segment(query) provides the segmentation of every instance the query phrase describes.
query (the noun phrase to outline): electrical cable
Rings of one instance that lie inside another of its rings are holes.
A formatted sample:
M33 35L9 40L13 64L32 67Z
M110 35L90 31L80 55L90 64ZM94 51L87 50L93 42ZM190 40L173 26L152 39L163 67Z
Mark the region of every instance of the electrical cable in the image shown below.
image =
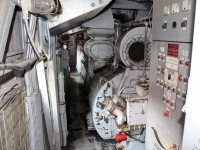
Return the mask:
M125 134L132 139L135 139L133 140L137 141L141 143L145 143L145 141L141 141L141 140L136 138L128 133Z
M26 19L24 19L24 22L27 33L28 36L34 51L39 59L40 59L40 55L39 51L38 51L36 46L34 42L32 37L31 32L28 25L28 20Z
M131 135L127 132L126 133L127 136L135 140L136 141L141 142L139 143L144 143L146 142L139 139L139 138L143 133L145 129L146 128L143 128L140 133L141 134L137 134ZM138 135L138 138L135 138L134 135Z
M154 127L151 127L154 132L155 137L159 145L164 149L166 148L162 145L162 144L158 136L158 134Z

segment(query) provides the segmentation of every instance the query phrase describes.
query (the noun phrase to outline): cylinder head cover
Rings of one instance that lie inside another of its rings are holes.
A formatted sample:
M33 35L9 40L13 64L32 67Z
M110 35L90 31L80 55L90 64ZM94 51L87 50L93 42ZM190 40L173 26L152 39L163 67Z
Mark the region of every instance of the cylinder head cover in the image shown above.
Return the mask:
M107 59L111 58L114 54L114 48L113 44L109 41L108 40L96 39L91 39L87 41L84 46L84 50L87 55L94 59Z

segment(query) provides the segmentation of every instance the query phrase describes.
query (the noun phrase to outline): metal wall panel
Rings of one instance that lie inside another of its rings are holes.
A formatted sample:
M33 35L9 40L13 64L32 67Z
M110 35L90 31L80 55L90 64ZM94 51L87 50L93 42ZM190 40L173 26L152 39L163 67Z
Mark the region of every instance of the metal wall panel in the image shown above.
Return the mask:
M182 149L182 142L185 118L184 107L187 96L187 92L188 82L190 75L190 69L192 49L192 43L194 19L194 11L195 1L191 0L155 0L154 3L153 22L152 37L153 41L152 44L150 74L150 85L149 100L147 120L146 149L152 149L159 150L166 149L175 144L177 149ZM157 132L158 138L155 137ZM159 138L161 143L159 143Z
M153 40L160 40L173 41L192 42L193 34L193 27L195 4L196 0L154 0L153 3L153 29L152 36ZM184 4L188 2L188 5Z

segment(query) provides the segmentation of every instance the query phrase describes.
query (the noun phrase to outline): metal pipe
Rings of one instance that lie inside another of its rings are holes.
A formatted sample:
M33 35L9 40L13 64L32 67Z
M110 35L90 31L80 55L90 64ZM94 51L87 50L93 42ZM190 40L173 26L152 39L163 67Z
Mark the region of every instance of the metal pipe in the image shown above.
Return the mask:
M125 117L123 112L118 105L113 102L110 98L108 98L104 100L104 104L108 112L113 115L116 116L116 121L117 125L123 125L124 123L124 119Z
M0 64L0 70L10 69L11 70L23 70L28 68L34 64L36 62L37 58L35 56L34 58L24 61L21 62L17 64L10 63L6 64Z
M19 50L17 51L9 51L6 56L6 57L10 57L22 54L25 52L23 50Z

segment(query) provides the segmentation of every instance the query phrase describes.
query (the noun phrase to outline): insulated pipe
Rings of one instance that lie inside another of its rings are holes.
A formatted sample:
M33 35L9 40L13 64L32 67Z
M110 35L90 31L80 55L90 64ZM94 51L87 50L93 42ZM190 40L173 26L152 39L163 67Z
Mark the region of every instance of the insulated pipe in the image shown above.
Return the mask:
M121 107L118 107L116 103L113 102L110 98L106 98L104 101L104 104L109 113L115 116L116 116L116 121L117 125L123 125L124 123L124 116L125 118L124 114L120 108Z
M0 64L0 70L8 69L13 70L22 70L26 69L31 66L36 62L37 58L35 56L34 58L24 61L21 62L17 64L10 63L8 64Z

